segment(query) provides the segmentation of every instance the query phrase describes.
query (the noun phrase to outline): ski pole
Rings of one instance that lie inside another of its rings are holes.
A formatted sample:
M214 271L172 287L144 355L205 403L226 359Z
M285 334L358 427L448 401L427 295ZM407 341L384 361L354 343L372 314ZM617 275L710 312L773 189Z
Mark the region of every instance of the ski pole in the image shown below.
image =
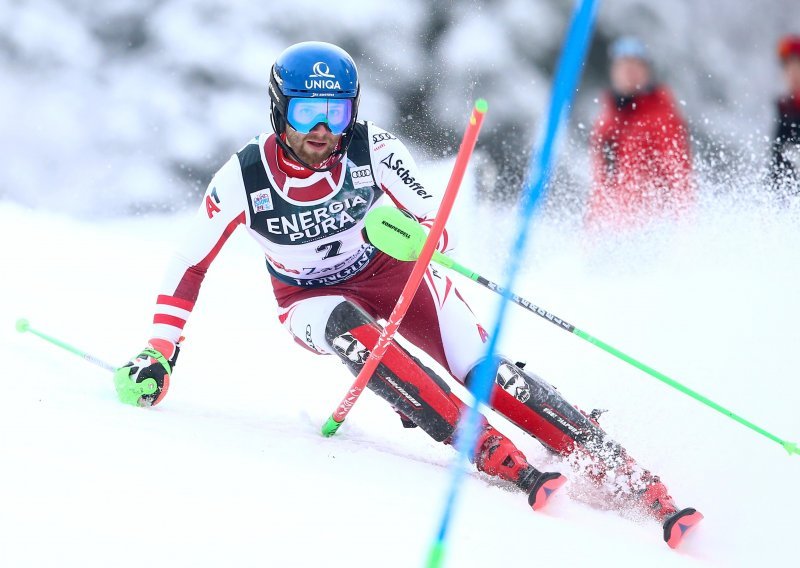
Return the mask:
M509 291L460 264L451 258L435 250L432 260L463 275L555 325L583 339L659 380L783 446L789 454L800 454L800 450L796 443L786 441L756 425L706 397L573 325L545 309ZM365 220L369 241L387 254L397 259L408 261L416 259L424 234L423 228L415 221L402 214L398 215L388 210L393 208L385 207L372 210Z
M475 103L458 152L453 170L435 220L428 236L421 247L418 259L376 344L348 392L332 415L328 419L322 427L322 436L329 437L335 434L360 396L389 346L419 286L443 231L466 170L469 159L475 146L484 116L488 109L488 103L483 99L478 99Z
M28 332L39 337L44 340L65 350L81 357L88 362L93 364L99 367L112 372L116 371L117 367L106 362L92 355L38 330L31 327L27 319L21 318L16 321L16 328L18 332L23 333Z

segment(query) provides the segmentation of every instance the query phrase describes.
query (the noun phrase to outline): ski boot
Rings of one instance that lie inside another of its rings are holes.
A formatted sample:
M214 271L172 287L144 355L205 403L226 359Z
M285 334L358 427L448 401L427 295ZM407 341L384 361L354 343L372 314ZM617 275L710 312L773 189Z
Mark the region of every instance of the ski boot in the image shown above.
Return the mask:
M602 441L590 445L590 449L580 449L569 456L569 460L574 468L608 494L613 507L621 510L632 509L640 511L661 524L665 542L672 548L676 548L688 532L703 519L703 515L692 508L678 509L663 482L648 470L641 467L634 459L629 456L624 448L614 442Z
M653 476L650 484L641 496L641 504L645 507L649 514L662 524L664 541L673 549L677 548L686 534L692 529L705 517L694 508L686 508L678 510L666 487L657 476Z
M538 511L544 507L553 493L561 487L566 481L566 477L557 472L542 472L530 465L521 451L506 437L490 425L486 425L480 433L477 440L474 462L478 470L511 482L528 494L528 502L533 510Z
M664 541L673 549L677 548L686 534L692 529L703 519L703 515L694 508L678 509L668 491L667 487L663 484L658 476L654 476L649 470L644 470L629 457L626 469L638 477L637 488L644 484L644 490L638 490L634 492L637 505L662 525Z

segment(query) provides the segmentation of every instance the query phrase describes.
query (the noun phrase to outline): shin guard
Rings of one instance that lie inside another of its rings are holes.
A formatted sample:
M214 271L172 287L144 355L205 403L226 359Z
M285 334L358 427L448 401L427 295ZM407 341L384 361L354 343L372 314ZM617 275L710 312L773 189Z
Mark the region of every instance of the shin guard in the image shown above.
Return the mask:
M460 415L460 409L447 384L430 369L426 367L393 341L367 385L370 389L388 402L400 413L405 416L436 440L442 442L451 439ZM380 329L371 317L355 304L346 301L335 307L326 325L325 335L335 352L355 376L360 371L380 335Z

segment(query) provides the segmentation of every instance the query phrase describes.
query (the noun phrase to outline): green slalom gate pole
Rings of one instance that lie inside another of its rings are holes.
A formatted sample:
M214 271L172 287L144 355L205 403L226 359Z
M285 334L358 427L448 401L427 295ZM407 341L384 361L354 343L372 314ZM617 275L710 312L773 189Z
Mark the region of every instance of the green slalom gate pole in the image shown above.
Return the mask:
M17 320L16 325L17 331L21 333L29 332L52 344L57 346L69 352L81 357L88 362L111 372L116 371L117 367L106 362L86 352L31 327L27 319L22 318Z
M779 444L790 454L800 455L800 450L797 443L784 440L688 387L573 325L552 313L513 293L507 291L495 283L485 278L436 250L432 259L436 263L456 271L486 288L506 297L511 301L562 329L579 337L683 393L723 414L767 438ZM415 260L424 241L425 233L421 225L393 207L380 207L370 212L365 220L367 232L370 242L387 254L399 260L408 261Z

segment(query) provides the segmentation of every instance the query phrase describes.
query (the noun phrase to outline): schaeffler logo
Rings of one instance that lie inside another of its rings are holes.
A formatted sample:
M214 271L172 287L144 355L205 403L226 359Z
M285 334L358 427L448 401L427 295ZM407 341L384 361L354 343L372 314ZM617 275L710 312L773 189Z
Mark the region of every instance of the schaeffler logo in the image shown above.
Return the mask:
M330 72L330 69L327 63L321 61L314 64L312 68L312 73L305 82L306 89L330 89L341 90L340 83L336 80L335 75Z

